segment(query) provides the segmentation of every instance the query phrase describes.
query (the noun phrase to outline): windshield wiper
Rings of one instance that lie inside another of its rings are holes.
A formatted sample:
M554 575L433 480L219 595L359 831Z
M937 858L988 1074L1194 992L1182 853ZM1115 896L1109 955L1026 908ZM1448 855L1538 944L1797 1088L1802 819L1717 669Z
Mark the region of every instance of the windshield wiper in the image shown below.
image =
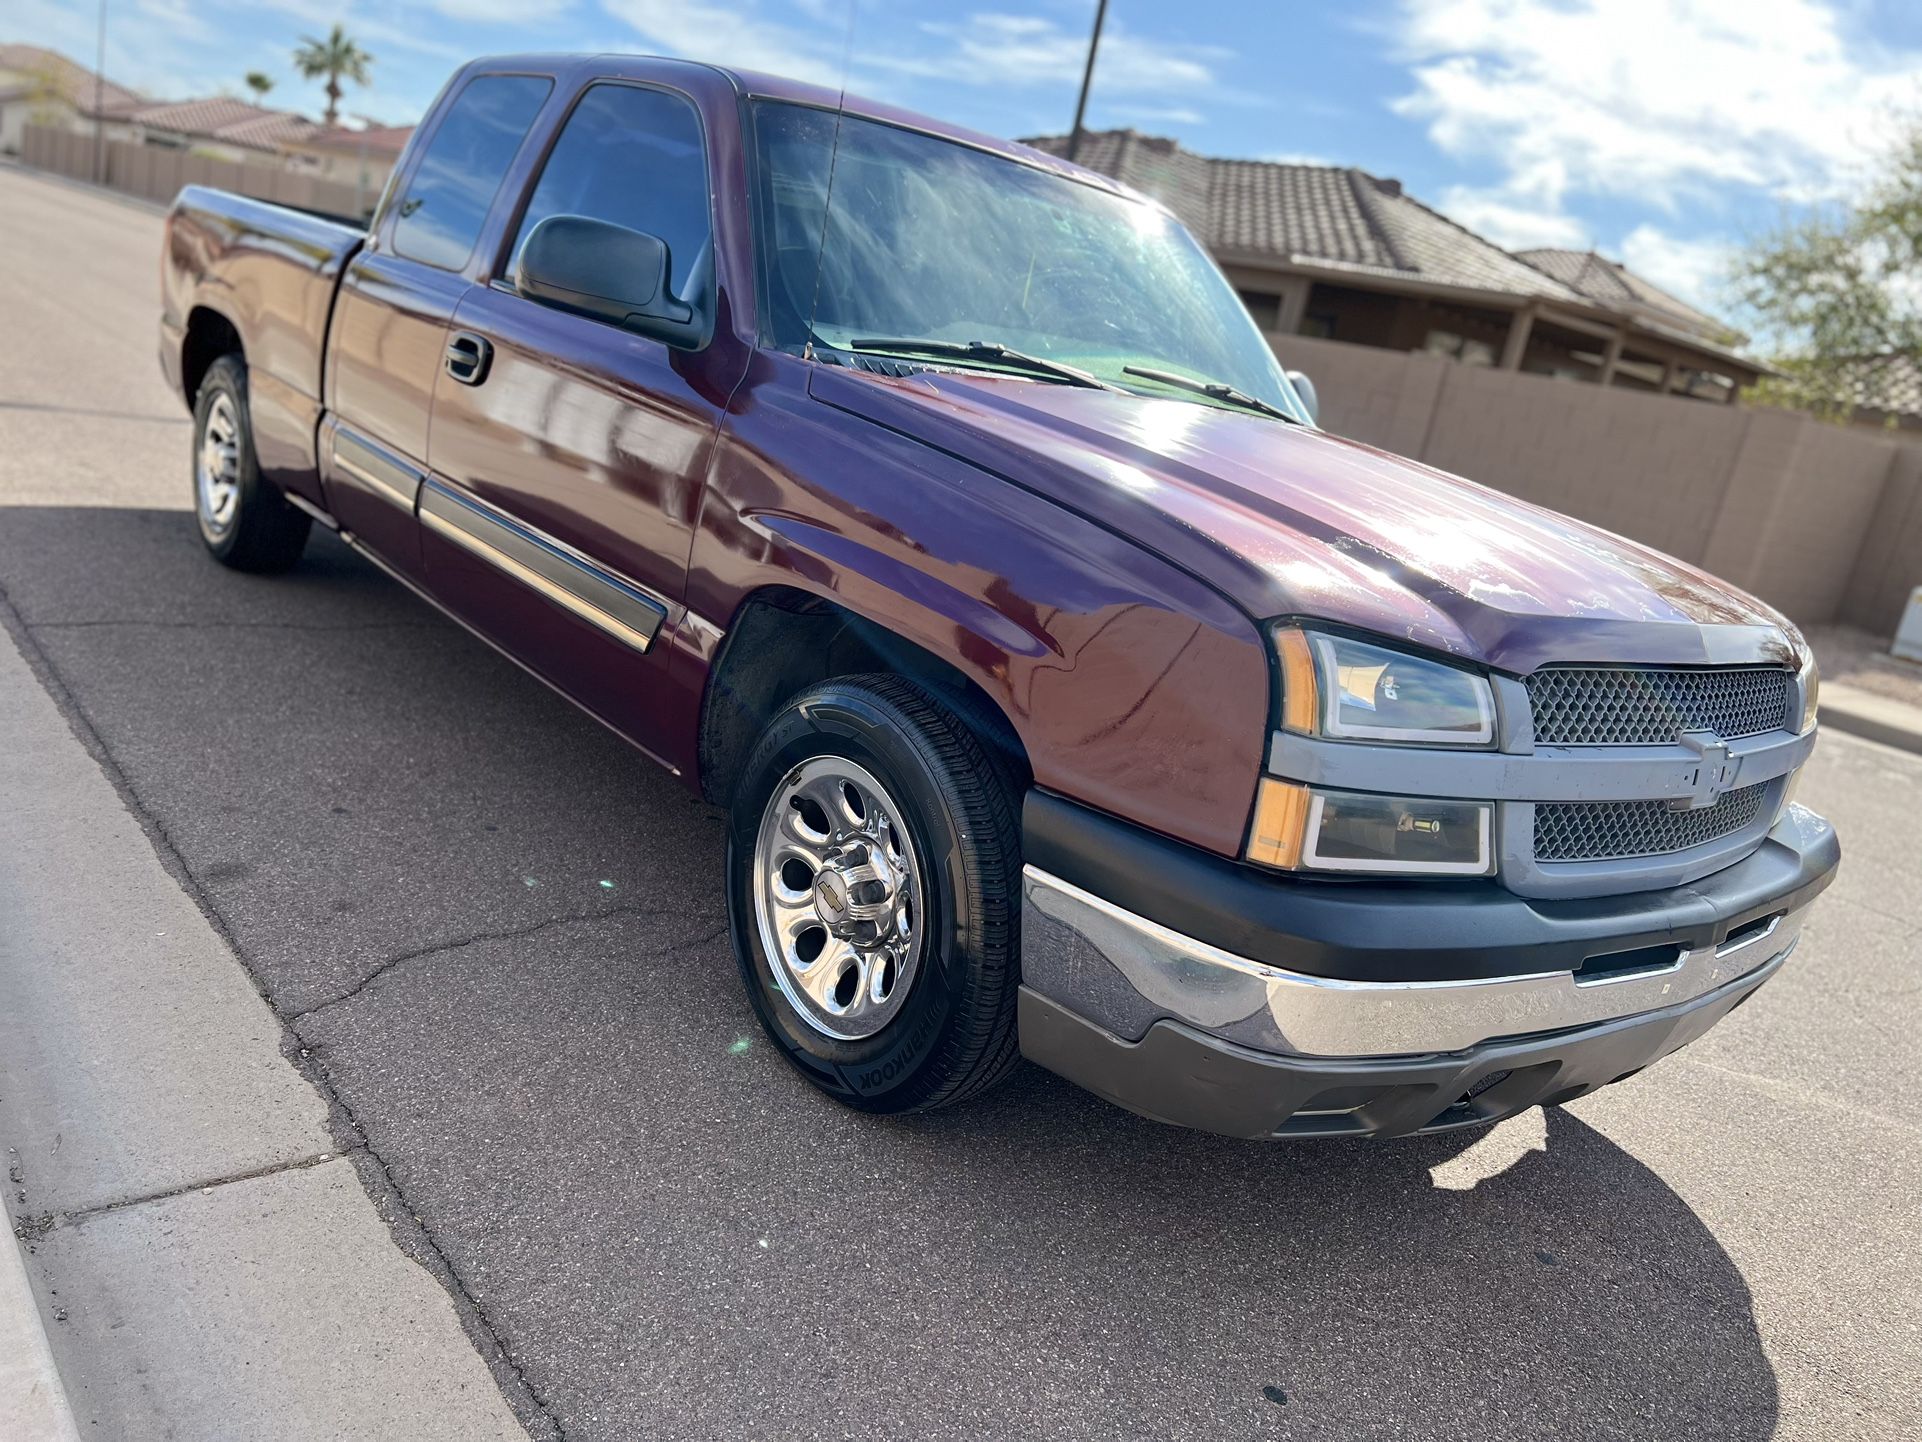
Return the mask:
M1126 365L1123 372L1238 406L1296 424L1301 422L1290 413L1224 383L1198 380L1176 372L1155 368Z
M844 348L852 351L933 355L993 362L1070 384L1113 391L1119 388L1077 367L1020 352L998 343L979 341L957 342L929 339L899 338L859 338L847 342Z

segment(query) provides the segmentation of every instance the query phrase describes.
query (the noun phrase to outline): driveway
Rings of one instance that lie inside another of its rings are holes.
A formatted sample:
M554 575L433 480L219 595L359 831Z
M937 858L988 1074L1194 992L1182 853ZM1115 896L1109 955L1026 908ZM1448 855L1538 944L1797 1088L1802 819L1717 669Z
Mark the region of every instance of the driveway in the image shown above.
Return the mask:
M880 1122L834 1108L791 1074L755 1031L724 932L720 815L519 671L317 532L305 565L281 580L230 574L203 558L187 506L188 425L153 364L158 218L130 205L0 168L0 616L305 1051L420 1224L397 1235L451 1284L513 1363L503 1390L534 1433L572 1438L1278 1438L1907 1439L1922 1435L1922 1131L1920 942L1922 761L1841 736L1825 738L1802 794L1841 827L1847 861L1783 976L1692 1050L1597 1096L1475 1136L1376 1144L1237 1144L1136 1120L1030 1067L984 1103L919 1119Z

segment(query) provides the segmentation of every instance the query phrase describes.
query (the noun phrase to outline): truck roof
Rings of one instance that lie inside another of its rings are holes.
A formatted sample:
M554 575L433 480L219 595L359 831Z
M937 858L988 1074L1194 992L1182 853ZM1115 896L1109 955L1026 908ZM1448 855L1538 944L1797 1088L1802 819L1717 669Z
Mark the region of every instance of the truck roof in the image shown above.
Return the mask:
M636 53L549 53L479 56L465 70L501 69L522 66L549 68L587 64L604 69L606 75L619 77L634 65L698 68L725 76L742 95L845 111L849 115L896 125L961 143L1046 171L1066 176L1109 192L1161 207L1161 203L1103 174L1014 141L959 126L922 113L825 86L778 75L701 61Z

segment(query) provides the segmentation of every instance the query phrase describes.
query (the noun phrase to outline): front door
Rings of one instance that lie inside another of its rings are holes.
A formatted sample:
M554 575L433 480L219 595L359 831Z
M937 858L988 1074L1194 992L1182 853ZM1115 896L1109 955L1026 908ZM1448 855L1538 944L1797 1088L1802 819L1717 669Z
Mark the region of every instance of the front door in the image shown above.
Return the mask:
M342 279L330 335L331 413L320 436L327 503L337 521L380 559L409 577L421 574L415 508L427 461L430 409L437 379L445 367L450 319L472 282L465 271L503 177L552 88L551 78L525 75L478 75L468 81L443 110L424 153Z
M502 252L498 280L472 288L455 312L451 337L485 358L481 374L442 373L437 381L429 479L421 501L424 565L436 596L523 662L648 750L656 750L666 648L656 644L678 616L706 470L726 402L746 360L739 346L715 343L698 350L678 349L607 322L522 297L510 283L525 235L549 215L581 215L659 236L668 246L670 285L686 299L693 285L714 305L707 159L697 112L685 95L648 85L606 80L587 87L564 122Z

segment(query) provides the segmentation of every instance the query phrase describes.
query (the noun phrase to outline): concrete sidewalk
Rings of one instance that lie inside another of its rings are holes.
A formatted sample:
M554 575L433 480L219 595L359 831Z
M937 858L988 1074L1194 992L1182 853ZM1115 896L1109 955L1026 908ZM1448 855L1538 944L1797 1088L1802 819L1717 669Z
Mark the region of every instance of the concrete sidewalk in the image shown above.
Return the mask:
M355 1172L370 1159L341 1153L324 1099L281 1053L282 1028L220 936L164 867L152 844L5 633L0 633L0 798L7 820L0 872L0 1142L8 1161L7 1207L26 1267L22 1277L10 1238L0 1259L0 1437L47 1442L73 1436L65 1405L87 1435L124 1439L522 1439L525 1435L437 1280L402 1253Z

